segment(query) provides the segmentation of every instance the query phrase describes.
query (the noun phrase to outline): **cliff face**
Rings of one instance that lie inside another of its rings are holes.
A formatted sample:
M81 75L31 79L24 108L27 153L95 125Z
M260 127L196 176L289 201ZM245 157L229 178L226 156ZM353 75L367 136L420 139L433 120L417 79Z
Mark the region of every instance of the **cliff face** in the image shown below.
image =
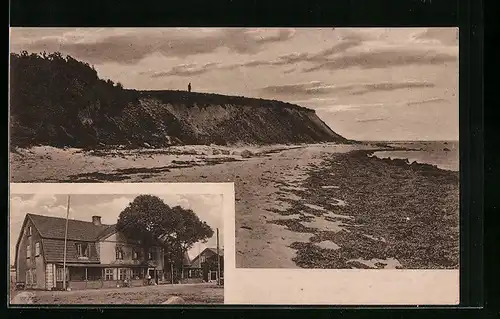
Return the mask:
M118 144L134 146L150 145L155 147L184 144L214 144L225 145L239 143L262 144L331 142L345 142L344 138L334 132L318 118L314 111L297 106L275 101L228 97L224 104L225 96L214 95L218 101L212 101L207 94L168 91L152 92L137 91L136 101L127 105L118 115L101 118L98 110L92 109L81 112L78 121L82 127L77 134L71 130L60 128L57 140L64 140L64 144L79 147L95 144Z
M333 131L317 117L314 111L282 102L195 93L165 91L163 92L139 92L138 103L127 107L121 116L117 118L116 122L120 132L129 132L130 136L138 136L140 140L156 145L162 145L171 143L192 144L214 144L252 143L263 144L286 143L306 143L345 140Z
M143 92L137 91L135 101L128 103L119 114L114 115L102 114L98 108L89 106L79 111L77 117L66 125L57 121L52 122L49 118L45 119L46 123L20 123L14 119L11 123L11 132L14 144L25 144L29 140L33 144L41 144L57 146L90 147L105 144L137 146L149 145L158 147L163 146L185 144L215 144L224 145L238 143L263 144L331 142L347 142L344 138L330 129L312 110L280 102L245 98L240 101L234 101L231 97L227 97L227 103L204 102L205 94L181 92ZM162 93L177 93L182 98L172 100L162 97ZM39 125L43 126L43 134L37 135L33 128ZM224 96L218 96L218 100L224 100Z
M45 145L79 147L95 147L101 145L126 145L132 147L149 145L156 147L183 144L217 144L224 145L238 143L265 144L288 143L346 142L348 141L334 132L318 118L313 110L284 102L204 93L193 93L182 91L147 91L127 90L109 80L105 81L98 78L96 71L86 64L57 54L43 56L22 54L11 56L10 119L11 146Z

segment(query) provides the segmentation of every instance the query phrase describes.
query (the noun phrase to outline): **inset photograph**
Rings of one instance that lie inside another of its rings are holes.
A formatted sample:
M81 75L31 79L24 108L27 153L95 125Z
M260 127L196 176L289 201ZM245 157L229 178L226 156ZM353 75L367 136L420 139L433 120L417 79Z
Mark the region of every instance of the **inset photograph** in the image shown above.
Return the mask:
M90 304L224 304L224 267L223 194L199 194L163 193L160 185L155 193L136 187L137 194L120 193L120 184L107 188L117 193L89 194L75 192L81 184L74 184L67 190L62 185L56 193L17 192L10 196L10 304L53 304L57 305Z

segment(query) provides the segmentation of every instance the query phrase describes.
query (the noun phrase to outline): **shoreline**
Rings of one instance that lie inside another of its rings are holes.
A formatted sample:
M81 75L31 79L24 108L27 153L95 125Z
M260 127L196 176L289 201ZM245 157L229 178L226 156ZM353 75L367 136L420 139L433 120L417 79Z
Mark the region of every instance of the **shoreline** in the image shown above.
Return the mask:
M11 168L12 182L202 182L235 182L236 268L374 268L384 263L395 268L399 263L403 268L456 267L453 256L437 256L426 261L421 259L430 254L426 249L432 249L433 242L417 237L407 241L390 237L403 235L393 231L398 227L408 232L408 225L419 226L397 218L397 209L420 214L420 221L427 234L429 225L436 227L438 236L445 236L443 249L439 249L437 255L451 251L453 255L459 246L448 238L455 238L459 232L450 230L451 225L458 226L458 172L445 171L428 164L409 164L403 160L390 160L367 156L372 152L388 149L370 144L322 144L309 145L275 145L266 149L246 146L231 149L220 146L187 146L168 149L114 150L105 154L71 149L63 150L47 147L29 151L23 150L13 158L11 152ZM426 210L439 212L443 207L447 210L446 223L425 213ZM399 245L415 256L402 254ZM447 197L447 203L439 201ZM435 194L425 190L429 187ZM338 258L340 251L344 257Z

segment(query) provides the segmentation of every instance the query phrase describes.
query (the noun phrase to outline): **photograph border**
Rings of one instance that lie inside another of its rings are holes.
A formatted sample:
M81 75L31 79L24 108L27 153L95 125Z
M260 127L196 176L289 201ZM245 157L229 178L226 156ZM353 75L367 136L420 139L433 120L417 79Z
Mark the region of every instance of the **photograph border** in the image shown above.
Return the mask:
M45 194L68 195L124 195L128 194L133 195L139 195L143 194L154 195L222 195L221 212L221 218L223 225L223 247L234 246L234 235L228 231L226 223L229 220L234 219L235 203L234 193L234 183L10 183L10 195L21 194ZM99 308L106 307L114 305L85 304L71 305L45 305L30 304L22 305L10 304L9 297L9 286L7 286L7 307L13 309L45 308L50 309L56 308L60 309L65 308L71 309L76 308ZM225 256L224 261L224 269L227 274L227 270L228 259L234 259L234 255ZM6 240L8 252L10 245L10 235ZM169 307L169 305L146 305L153 307ZM138 305L118 305L121 306L135 308ZM226 290L224 286L224 301L226 298ZM10 256L8 255L6 260L10 262ZM7 217L10 219L10 209ZM7 268L6 275L10 272Z
M135 9L132 2L123 2L119 5L100 5L87 3L78 9L72 4L54 0L41 2L22 0L11 3L10 26L190 26L330 26L343 27L440 26L460 26L460 133L461 215L461 266L460 307L446 307L441 311L435 307L423 311L420 306L420 315L458 312L448 308L484 307L483 207L484 177L483 160L484 156L483 139L483 77L482 60L483 50L482 1L455 1L437 0L383 1L355 0L332 3L328 1L308 2L301 5L280 5L278 1L264 5L249 5L224 2L223 6L212 2L203 4L181 3L150 6L143 2ZM314 306L322 309L359 315L362 307L336 306ZM375 313L401 307L372 306L362 313ZM417 307L406 307L411 314ZM250 310L248 306L243 306L245 313ZM311 308L306 306L293 306L297 308ZM271 307L261 306L266 309Z

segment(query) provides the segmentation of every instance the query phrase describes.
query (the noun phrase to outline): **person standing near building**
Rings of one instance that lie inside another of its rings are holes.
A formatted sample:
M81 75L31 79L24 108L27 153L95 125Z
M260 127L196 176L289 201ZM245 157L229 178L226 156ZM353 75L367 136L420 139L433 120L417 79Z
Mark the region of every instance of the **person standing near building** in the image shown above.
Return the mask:
M191 92L191 83L189 83L188 86L188 92Z

